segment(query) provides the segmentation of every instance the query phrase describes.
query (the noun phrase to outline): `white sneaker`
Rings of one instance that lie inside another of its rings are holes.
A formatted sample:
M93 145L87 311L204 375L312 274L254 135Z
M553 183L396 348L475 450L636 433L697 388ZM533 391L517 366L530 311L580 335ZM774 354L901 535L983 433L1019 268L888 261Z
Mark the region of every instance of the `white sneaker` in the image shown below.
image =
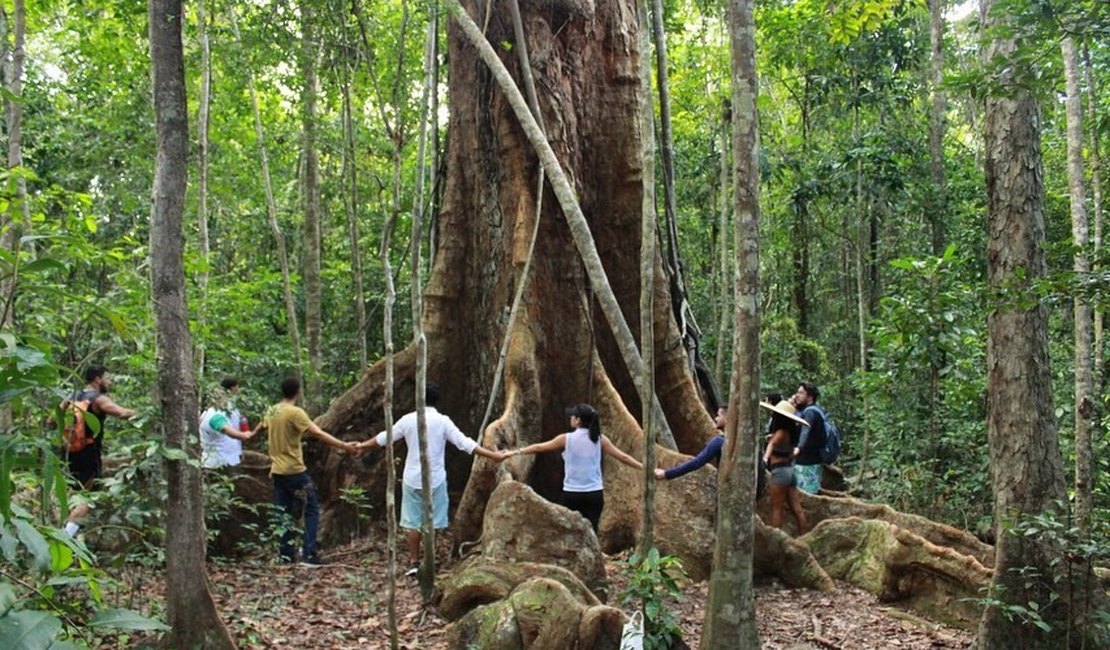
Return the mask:
M419 565L412 565L406 572L405 570L404 576L409 577L417 575L419 569Z

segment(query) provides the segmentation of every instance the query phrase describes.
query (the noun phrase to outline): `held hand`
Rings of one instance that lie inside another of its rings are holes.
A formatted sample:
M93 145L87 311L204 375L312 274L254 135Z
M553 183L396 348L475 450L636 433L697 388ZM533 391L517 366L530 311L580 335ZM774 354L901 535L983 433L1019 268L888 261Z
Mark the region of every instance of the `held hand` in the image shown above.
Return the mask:
M654 473L656 480L666 480L666 475L664 470L660 468L655 468Z

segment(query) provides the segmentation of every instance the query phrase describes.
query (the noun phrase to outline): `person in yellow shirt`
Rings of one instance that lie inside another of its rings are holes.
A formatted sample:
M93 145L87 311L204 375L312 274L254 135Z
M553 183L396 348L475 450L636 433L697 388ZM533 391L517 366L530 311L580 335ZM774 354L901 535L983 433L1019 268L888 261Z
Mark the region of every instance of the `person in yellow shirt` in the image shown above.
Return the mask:
M296 403L301 391L300 381L295 378L286 378L281 385L283 400L271 407L260 427L268 431L268 452L271 462L271 477L273 484L275 503L296 522L303 516L304 524L300 565L311 567L321 566L322 562L318 554L317 539L320 511L315 487L308 473L303 459L302 440L306 433L331 446L356 455L359 449L356 444L342 441L319 428ZM289 565L296 560L292 531L287 530L281 534L280 551L281 561Z

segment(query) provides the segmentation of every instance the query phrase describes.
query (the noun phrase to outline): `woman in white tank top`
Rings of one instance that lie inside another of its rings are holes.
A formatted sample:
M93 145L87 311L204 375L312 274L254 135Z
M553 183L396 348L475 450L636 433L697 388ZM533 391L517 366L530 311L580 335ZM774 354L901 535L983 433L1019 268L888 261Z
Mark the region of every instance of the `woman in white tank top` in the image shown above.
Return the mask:
M607 454L624 464L637 469L644 469L641 463L618 448L605 436L601 434L600 423L596 410L588 404L578 404L567 409L572 430L543 443L533 444L512 452L512 455L562 451L565 466L562 505L581 514L588 519L596 534L604 502L602 473L601 469L602 453Z

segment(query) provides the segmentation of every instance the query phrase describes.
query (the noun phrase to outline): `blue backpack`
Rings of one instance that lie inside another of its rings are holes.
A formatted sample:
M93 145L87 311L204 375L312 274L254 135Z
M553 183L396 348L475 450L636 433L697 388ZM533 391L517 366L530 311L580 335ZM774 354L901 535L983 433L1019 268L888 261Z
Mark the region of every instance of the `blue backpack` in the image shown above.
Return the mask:
M804 413L811 409L815 410L820 416L824 423L825 435L825 439L819 453L822 464L830 465L835 463L839 457L841 449L841 433L835 424L827 414L820 406L814 404L803 409L801 416L804 417Z

